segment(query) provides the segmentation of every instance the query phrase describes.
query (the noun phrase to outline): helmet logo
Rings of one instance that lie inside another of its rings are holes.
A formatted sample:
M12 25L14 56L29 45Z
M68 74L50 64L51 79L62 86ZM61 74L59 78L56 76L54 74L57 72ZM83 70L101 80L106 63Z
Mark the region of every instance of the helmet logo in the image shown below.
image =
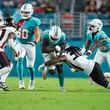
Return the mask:
M27 7L27 6L25 3L24 7L24 11Z
M58 26L52 26L49 32L49 35L50 41L55 43L55 42L59 41L60 38L62 33L61 28Z

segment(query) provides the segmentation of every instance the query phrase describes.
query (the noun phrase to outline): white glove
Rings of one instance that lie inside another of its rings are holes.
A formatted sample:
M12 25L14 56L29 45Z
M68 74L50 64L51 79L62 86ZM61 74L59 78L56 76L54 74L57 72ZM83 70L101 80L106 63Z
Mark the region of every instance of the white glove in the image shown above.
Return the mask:
M81 53L84 54L86 50L84 46L83 47L81 50Z
M61 51L61 47L57 45L58 46L55 46L56 51L59 51L57 52Z
M92 54L91 50L88 50L86 53L87 57L88 56Z
M56 47L55 45L55 49L56 55L60 55L61 47L57 45Z

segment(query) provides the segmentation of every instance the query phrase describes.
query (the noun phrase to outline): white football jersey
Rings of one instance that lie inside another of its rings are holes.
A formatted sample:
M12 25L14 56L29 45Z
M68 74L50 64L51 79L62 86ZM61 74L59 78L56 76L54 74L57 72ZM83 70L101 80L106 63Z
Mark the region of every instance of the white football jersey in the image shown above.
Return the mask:
M10 33L15 33L16 29L13 27L3 27L5 28L0 28L0 48L1 50L4 49L5 44L7 43L9 38L8 38Z
M93 60L89 60L83 55L81 55L80 51L77 47L71 46L68 48L67 48L63 54L64 55L67 57L67 61L70 65L71 64L72 67L75 68L76 68L87 73L88 74L90 74L92 71L94 67L95 63Z

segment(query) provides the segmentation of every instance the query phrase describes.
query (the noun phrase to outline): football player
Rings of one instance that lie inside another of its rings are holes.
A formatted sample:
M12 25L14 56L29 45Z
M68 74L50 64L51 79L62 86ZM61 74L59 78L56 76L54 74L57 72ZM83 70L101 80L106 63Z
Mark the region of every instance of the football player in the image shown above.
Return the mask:
M74 46L70 46L66 48L64 48L66 49L62 51L60 55L54 58L49 61L45 62L45 66L49 66L54 65L59 62L63 62L61 61L65 62L78 71L83 71L89 75L92 79L93 81L102 86L106 88L110 88L110 84L108 80L104 77L103 71L101 69L100 65L96 62L93 60L89 60L86 58L87 56L82 55L81 50L80 48Z
M87 38L86 43L83 49L85 53L89 55L93 53L92 52L96 49L98 49L94 58L94 61L100 64L102 64L102 63L105 59L106 58L110 68L110 39L102 29L103 28L103 24L101 20L99 19L93 19L93 20L89 22L88 27L87 34ZM106 74L105 75L106 77Z
M33 12L33 7L30 3L26 3L22 5L21 10L20 8L21 19L18 20L17 24L18 30L16 38L16 43L17 41L16 47L17 49L20 53L19 57L15 58L17 59L17 70L19 78L19 87L20 89L24 89L25 87L23 76L23 60L26 55L27 67L29 70L31 78L30 79L28 88L29 90L33 90L34 89L35 81L35 71L34 67L35 61L36 50L35 48L37 43L39 42L40 38L40 31L39 27L41 23L40 19L36 18L32 16Z
M44 60L44 62L48 62L47 61L52 59L56 56L56 52L60 49L61 49L65 48L66 42L65 44L66 39L66 35L64 34L59 26L58 26L55 25L51 27L50 30L48 29L43 32L42 37L42 45L41 49L42 47L42 52ZM57 63L56 65L48 66L46 67L49 68L42 73L43 79L46 79L48 73L50 73L52 75L56 72L56 68L57 69L59 81L60 89L62 92L64 89L64 82L63 67L63 63ZM42 65L40 66L39 67L39 68L43 66Z
M14 45L13 39L15 35L16 30L8 21L8 19L6 19L6 24L4 24L4 21L2 12L0 12L0 89L5 90L3 91L8 91L10 90L6 84L5 82L8 76L12 69L13 65L9 59L8 58L4 50L4 48L7 42L8 44L12 49L17 57L18 55L18 54L15 48L15 43Z

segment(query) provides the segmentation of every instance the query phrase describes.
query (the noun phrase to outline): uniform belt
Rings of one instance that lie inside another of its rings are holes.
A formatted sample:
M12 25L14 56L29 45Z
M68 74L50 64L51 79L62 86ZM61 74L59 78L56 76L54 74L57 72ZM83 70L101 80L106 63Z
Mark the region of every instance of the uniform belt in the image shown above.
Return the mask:
M36 45L32 42L28 42L30 43L25 43L30 45L32 46L34 46Z

